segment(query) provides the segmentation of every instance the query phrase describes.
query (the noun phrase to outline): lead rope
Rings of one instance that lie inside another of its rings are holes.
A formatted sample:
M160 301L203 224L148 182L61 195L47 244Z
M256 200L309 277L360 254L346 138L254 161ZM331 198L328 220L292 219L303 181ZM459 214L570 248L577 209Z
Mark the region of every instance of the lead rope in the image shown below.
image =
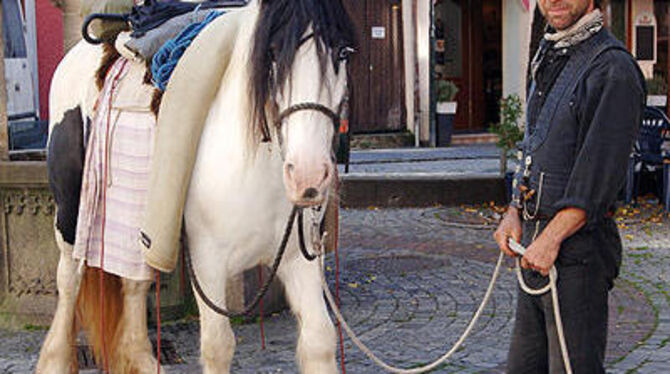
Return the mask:
M466 329L451 349L441 357L429 364L420 367L409 369L400 368L389 365L376 356L357 336L349 326L343 316L330 291L323 271L320 273L322 286L326 299L337 319L342 326L349 337L362 352L377 365L391 373L406 374L410 374L423 373L434 369L445 361L456 352L467 337L471 332L489 300L500 270L504 256L505 255L501 252L483 300ZM323 267L325 259L322 251L319 249L317 252Z
M314 246L316 255L320 260L322 269L320 273L322 286L326 299L338 321L338 327L343 326L348 336L363 353L377 365L391 373L406 374L412 374L423 373L434 369L452 356L460 347L471 332L489 300L498 277L505 253L500 252L496 265L483 299L465 330L450 350L433 362L420 367L409 369L399 368L388 364L376 356L358 337L348 325L339 308L339 294L337 303L331 293L325 277L325 260L323 248L323 239L320 245ZM560 311L556 282L557 278L557 272L554 266L549 272L550 284L539 290L534 290L526 285L520 271L519 259L517 257L517 276L522 289L532 295L547 293L548 288L551 289L554 314L563 361L567 374L572 374ZM512 248L522 256L526 249L510 238L509 243ZM336 277L339 281L339 260L336 248ZM539 222L538 220L533 237L535 239L539 231ZM542 184L540 184L540 190L537 195L541 197ZM340 292L336 282L336 293ZM342 353L342 365L345 357ZM343 354L343 345L341 348Z
M558 338L564 367L567 374L572 374L572 370L561 316L557 285L558 273L554 265L549 272L549 283L545 286L539 289L533 289L527 285L521 271L520 257L516 257L516 273L518 282L523 291L532 296L539 296L551 291L552 299L553 312L556 324ZM524 200L522 212L525 220L535 220L538 216L541 200L544 182L545 172L540 172L538 195L534 212L532 215L528 213L526 203ZM509 241L510 248L522 256L525 254L526 249L511 239ZM536 219L535 224L535 229L531 241L535 241L540 230L540 221Z
M520 270L520 261L518 257L516 260L516 270L519 283L523 291L531 295L537 296L545 294L549 289L551 292L554 316L556 323L557 332L563 363L567 374L572 374L572 369L569 356L560 310L557 286L556 282L558 277L556 268L553 265L549 273L549 284L541 289L535 290L526 285ZM519 248L525 252L524 248L517 244ZM515 242L510 242L511 247Z
M500 253L496 266L483 300L471 321L461 336L451 349L445 354L432 363L417 368L407 369L394 367L386 363L376 356L357 336L349 326L339 310L339 288L336 282L336 291L338 294L338 301L336 302L328 286L325 276L325 263L324 250L326 233L318 240L313 240L313 249L316 255L311 255L306 251L301 251L308 261L314 256L320 259L321 265L321 269L320 276L323 290L327 301L337 318L338 326L342 326L349 337L360 350L377 365L392 373L407 374L423 373L434 369L445 361L455 353L470 333L483 311L490 298L501 267L504 256L503 252ZM336 277L339 278L339 260L336 253ZM343 344L341 339L342 364L344 363ZM304 237L300 234L299 241L304 242ZM300 248L304 247L303 242Z
M561 316L557 285L558 274L554 265L549 271L549 283L545 286L539 289L533 289L527 285L521 271L520 258L516 257L516 273L519 284L523 291L530 295L537 296L543 295L551 290L553 311L556 324L557 332L563 363L567 374L572 374L572 370ZM523 256L526 250L524 247L514 241L510 237L509 242L510 247L516 252ZM535 230L533 236L533 242L539 232L539 221L536 221Z

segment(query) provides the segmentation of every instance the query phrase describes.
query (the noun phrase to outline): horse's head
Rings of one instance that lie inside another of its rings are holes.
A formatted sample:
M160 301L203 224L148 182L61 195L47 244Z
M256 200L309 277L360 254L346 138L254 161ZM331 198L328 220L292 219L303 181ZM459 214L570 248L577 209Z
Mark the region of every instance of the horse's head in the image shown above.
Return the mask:
M348 96L347 56L352 44L352 33L349 19L340 1L306 0L275 0L262 2L260 17L257 25L253 57L253 96L255 104L255 117L260 135L279 144L284 162L283 167L284 183L288 199L293 203L302 206L318 205L323 203L335 174L334 142L342 109L347 106Z

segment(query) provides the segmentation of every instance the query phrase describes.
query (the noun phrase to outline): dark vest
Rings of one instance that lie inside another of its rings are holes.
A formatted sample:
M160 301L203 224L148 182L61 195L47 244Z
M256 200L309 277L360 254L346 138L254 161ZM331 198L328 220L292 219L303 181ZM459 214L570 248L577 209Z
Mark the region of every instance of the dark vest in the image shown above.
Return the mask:
M538 217L551 218L556 212L553 206L562 197L578 152L581 146L578 131L577 120L574 109L576 89L599 55L611 49L619 49L626 51L625 47L604 29L585 41L576 46L545 100L544 104L535 122L526 126L524 139L522 143L523 158L521 164L521 172L516 175L517 184L525 186L536 191L534 195L527 204L528 210L534 213L539 202ZM531 91L528 96L532 101L534 84L531 84ZM542 178L542 187L540 196L540 182ZM524 178L524 170L526 170L526 178Z
M526 219L524 223L523 244L527 246L531 244L537 222L540 232L556 213L555 203L563 197L570 175L583 141L580 137L578 120L575 109L577 87L584 79L598 57L608 50L617 49L626 51L625 47L606 30L603 29L574 48L566 64L553 85L535 122L526 126L526 131L522 146L523 158L520 164L521 171L515 174L515 184L523 185L536 192L526 203L526 211L536 215L536 219ZM616 276L620 262L621 245L616 226L612 219L606 219L594 230L581 230L563 243L557 263L558 266L587 261L592 258L595 242L605 244L609 249L600 252L599 261L604 264L611 280ZM533 278L540 275L530 276L530 272L525 272L526 278ZM531 84L530 101L533 97L533 84ZM518 188L515 188L515 198L519 198Z

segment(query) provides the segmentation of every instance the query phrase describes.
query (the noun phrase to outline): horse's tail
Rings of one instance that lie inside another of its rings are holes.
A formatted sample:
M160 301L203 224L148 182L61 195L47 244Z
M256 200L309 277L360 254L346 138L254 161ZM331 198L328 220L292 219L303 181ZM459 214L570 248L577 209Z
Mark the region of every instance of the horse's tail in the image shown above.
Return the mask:
M93 348L96 363L102 369L106 362L109 369L114 366L118 340L118 327L122 317L123 306L122 283L120 277L107 273L103 273L102 283L100 279L100 270L87 267L82 279L78 299L78 310L81 323L87 333L88 342ZM104 298L103 305L101 309L101 294Z

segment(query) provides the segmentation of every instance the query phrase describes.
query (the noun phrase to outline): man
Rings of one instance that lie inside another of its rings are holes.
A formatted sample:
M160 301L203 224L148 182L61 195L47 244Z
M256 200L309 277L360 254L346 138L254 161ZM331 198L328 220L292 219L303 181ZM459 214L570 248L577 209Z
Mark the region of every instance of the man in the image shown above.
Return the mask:
M526 134L522 144L523 158L515 176L513 201L494 236L502 251L516 257L507 244L509 238L522 243L528 250L521 260L524 282L533 289L547 285L547 274L553 265L557 267L560 308L573 373L604 373L603 364L607 337L608 293L619 270L621 259L621 242L612 214L618 190L624 180L629 154L640 123L645 95L644 80L634 60L621 44L604 28L602 15L592 0L538 0L538 5L549 26L530 68ZM508 360L508 373L564 373L550 292L540 296L531 296L520 289L513 335Z

